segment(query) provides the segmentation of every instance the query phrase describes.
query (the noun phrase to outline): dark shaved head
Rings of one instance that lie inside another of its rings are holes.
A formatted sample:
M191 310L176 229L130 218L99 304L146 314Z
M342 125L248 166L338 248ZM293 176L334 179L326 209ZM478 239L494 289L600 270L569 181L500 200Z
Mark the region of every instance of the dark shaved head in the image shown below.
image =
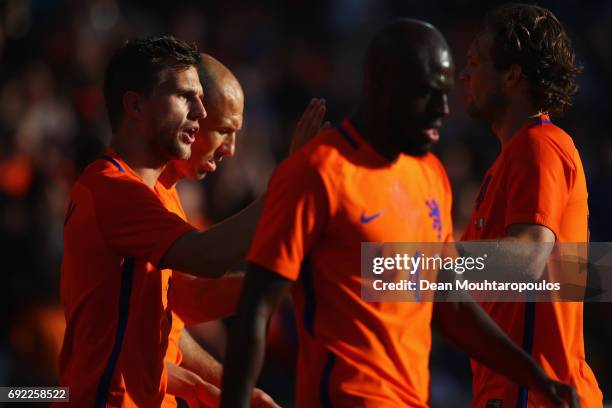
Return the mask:
M422 21L411 19L401 19L390 24L376 34L369 46L367 51L364 70L366 76L373 79L382 78L389 73L399 69L421 69L427 72L439 65L441 60L449 58L440 54L449 52L449 48L442 34L432 25Z
M422 21L410 19L402 19L389 24L377 33L369 45L364 65L363 92L360 111L361 121L367 123L371 141L386 157L393 157L400 153L419 155L426 154L438 139L438 129L441 125L442 118L448 114L448 103L447 94L453 85L454 65L448 45L440 32L430 24Z

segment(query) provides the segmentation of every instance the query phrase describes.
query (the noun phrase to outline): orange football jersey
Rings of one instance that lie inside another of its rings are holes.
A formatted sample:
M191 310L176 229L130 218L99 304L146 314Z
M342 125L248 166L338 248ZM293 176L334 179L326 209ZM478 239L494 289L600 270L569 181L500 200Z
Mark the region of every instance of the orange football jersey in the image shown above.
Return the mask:
M588 213L586 180L580 157L570 136L551 122L548 116L544 115L519 129L506 145L486 175L474 205L471 223L463 236L463 240L494 239L504 237L509 226L513 224L537 224L545 226L555 233L557 242L588 242ZM483 307L504 331L536 360L552 378L571 384L581 397L581 407L602 408L602 395L594 375L585 360L583 332L583 304L579 302L518 303L482 303ZM540 396L514 384L503 376L472 360L474 397L472 407L498 406L509 407L540 407L547 406Z
M165 393L166 373L163 361L166 350L171 321L167 298L170 270L160 271L154 267L175 239L194 229L179 217L165 209L156 190L149 188L129 166L111 150L103 158L89 165L72 188L64 228L64 252L61 277L61 299L64 306L67 327L60 357L61 385L70 387L70 404L74 406L105 406L114 407L159 406Z
M450 185L442 165L433 154L417 157L402 155L393 163L388 162L368 145L346 119L336 128L324 131L279 166L270 180L263 215L257 227L248 260L295 282L292 292L295 303L299 337L296 402L298 407L358 406L363 407L427 407L429 396L429 355L431 343L432 302L366 302L361 297L361 242L440 242L451 239L452 233Z

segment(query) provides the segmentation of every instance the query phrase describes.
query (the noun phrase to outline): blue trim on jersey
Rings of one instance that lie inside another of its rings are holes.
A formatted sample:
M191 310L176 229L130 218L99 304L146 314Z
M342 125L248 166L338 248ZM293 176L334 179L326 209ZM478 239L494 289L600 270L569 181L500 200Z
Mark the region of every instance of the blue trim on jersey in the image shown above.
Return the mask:
M331 401L329 393L329 384L332 370L335 363L336 357L332 352L328 352L328 356L322 375L320 385L320 403L323 408L333 408Z
M302 262L300 274L302 280L302 284L304 292L304 314L303 312L304 327L311 336L314 336L314 321L316 309L316 303L313 278L311 262L309 256L306 256Z
M119 306L118 325L114 345L98 385L94 407L97 408L104 408L106 405L110 384L115 368L118 359L122 348L122 343L125 333L128 319L131 293L134 270L134 257L125 257L121 275L121 283L119 301Z
M529 125L528 125L527 129L529 129L535 126L545 124L553 124L553 122L549 120L544 119L540 119L535 122Z
M126 173L122 166L112 157L107 155L103 155L101 158L110 162L116 166L120 172L125 173Z
M488 174L485 178L484 182L482 184L478 195L475 204L476 202L475 207L476 211L478 211L480 207L480 206L484 200L489 184L490 183L492 178L490 174Z
M523 342L522 349L529 354L532 353L535 328L535 321L536 303L532 301L533 302L525 303L524 327ZM527 408L528 396L528 388L521 386L518 391L517 404L517 408Z
M357 149L359 146L358 142L352 137L348 131L341 124L337 124L335 127L340 133L348 142L353 148Z

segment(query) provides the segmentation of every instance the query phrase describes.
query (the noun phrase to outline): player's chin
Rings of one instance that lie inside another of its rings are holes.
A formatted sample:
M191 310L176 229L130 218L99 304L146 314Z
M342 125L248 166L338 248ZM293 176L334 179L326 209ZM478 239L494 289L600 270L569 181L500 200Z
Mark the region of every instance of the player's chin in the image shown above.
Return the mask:
M427 155L433 148L435 144L436 143L430 142L421 144L417 145L414 145L407 147L403 150L403 153L406 154L413 156L420 157Z
M438 139L432 139L428 137L414 137L410 140L403 146L402 153L410 155L419 157L424 156L430 152L438 141ZM414 135L417 132L413 132Z
M186 160L190 158L191 156L191 144L189 143L185 143L181 141L177 141L173 149L175 154L174 155L177 159L182 160Z

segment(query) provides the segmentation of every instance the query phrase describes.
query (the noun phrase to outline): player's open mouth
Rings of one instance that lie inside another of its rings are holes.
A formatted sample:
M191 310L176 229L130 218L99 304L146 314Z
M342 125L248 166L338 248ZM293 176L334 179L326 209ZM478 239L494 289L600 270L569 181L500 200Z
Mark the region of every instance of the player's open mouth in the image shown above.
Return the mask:
M210 159L206 161L202 167L202 170L206 172L213 172L216 170L217 162L217 161L213 159Z
M198 129L197 127L188 127L190 128L185 128L182 133L184 141L188 144L192 144L195 140L195 139Z

